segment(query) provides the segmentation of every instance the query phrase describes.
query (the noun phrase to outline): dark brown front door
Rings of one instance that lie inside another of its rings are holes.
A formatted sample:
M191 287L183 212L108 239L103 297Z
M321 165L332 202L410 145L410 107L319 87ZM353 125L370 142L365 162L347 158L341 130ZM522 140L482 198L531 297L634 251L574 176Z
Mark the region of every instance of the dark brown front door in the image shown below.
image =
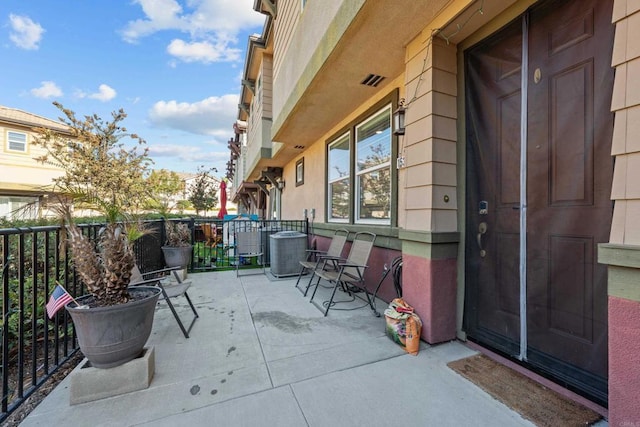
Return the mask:
M606 402L607 350L607 311L606 268L596 263L597 243L608 242L612 211L610 196L613 167L610 153L613 117L610 111L613 71L610 65L613 36L610 1L588 0L584 1L547 1L486 41L466 52L467 146L467 187L466 290L465 327L470 337L517 358L602 402Z

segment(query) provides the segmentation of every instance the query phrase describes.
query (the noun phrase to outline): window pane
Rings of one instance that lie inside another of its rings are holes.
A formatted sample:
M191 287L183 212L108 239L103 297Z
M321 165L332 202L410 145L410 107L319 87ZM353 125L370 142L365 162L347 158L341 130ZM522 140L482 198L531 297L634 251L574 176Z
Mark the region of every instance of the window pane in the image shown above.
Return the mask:
M390 219L391 188L390 167L380 169L362 174L358 176L359 194L359 219Z
M26 145L27 135L24 133L13 132L9 131L8 134L8 146L9 150L26 152Z
M349 178L330 183L330 219L343 219L348 220L349 216L349 195L350 191L349 186Z
M37 197L30 197L8 196L6 197L0 197L0 218L5 217L8 219L37 219L39 207ZM27 208L30 203L32 206Z
M387 108L376 115L362 125L357 128L356 135L357 167L358 172L365 170L390 161L391 155L391 133L390 110L391 109Z
M349 160L350 156L349 143L349 135L347 134L329 146L328 161L328 178L330 182L342 178L349 176Z

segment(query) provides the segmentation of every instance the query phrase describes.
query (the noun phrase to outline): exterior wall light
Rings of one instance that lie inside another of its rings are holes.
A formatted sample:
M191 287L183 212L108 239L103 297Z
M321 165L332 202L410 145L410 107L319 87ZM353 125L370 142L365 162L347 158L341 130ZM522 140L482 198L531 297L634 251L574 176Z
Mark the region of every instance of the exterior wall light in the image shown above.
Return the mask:
M393 135L405 135L405 114L406 110L405 105L405 98L401 98L398 104L398 108L393 112L393 120L394 130Z

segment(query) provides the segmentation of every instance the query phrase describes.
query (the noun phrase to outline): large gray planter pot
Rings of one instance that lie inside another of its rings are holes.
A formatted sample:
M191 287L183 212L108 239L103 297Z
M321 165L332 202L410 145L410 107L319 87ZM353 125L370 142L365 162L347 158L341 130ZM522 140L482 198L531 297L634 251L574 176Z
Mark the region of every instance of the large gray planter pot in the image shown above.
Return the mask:
M67 304L66 308L72 318L78 338L80 349L94 368L111 368L125 363L139 356L150 335L156 306L161 290L152 286L139 286L129 289L130 294L149 294L146 297L123 304L114 306L87 308L78 308L74 302ZM76 299L80 305L93 296L87 295Z
M182 267L186 268L189 264L191 258L193 246L189 244L189 246L178 247L168 246L163 246L162 249L164 256L165 262L167 267Z

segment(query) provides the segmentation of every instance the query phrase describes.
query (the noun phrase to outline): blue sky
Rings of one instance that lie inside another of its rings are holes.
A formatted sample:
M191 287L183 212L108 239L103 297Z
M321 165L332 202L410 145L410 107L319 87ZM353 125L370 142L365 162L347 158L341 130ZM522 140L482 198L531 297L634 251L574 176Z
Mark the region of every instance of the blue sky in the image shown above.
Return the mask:
M195 172L198 166L217 167L219 176L224 175L229 154L226 141L233 136L232 126L235 120L248 35L262 32L264 16L254 11L251 0L0 0L0 46L3 65L0 75L0 105L23 110L56 120L61 114L51 103L56 100L82 116L94 113L109 120L111 112L123 108L128 116L123 125L146 140L156 168L165 168L180 172Z

